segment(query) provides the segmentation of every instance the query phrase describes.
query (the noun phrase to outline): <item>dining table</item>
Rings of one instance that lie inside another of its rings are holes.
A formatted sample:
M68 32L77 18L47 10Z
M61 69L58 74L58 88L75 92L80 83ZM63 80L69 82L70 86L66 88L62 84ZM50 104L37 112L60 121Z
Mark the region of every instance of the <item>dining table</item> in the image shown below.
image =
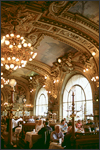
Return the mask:
M64 149L64 147L62 147L60 143L52 142L50 142L49 149Z
M29 148L31 149L34 143L38 141L37 140L41 138L42 136L43 135L38 135L38 133L33 131L30 132L26 132L25 137L25 141L24 139L25 143L28 142L29 142Z
M20 127L15 128L15 133L19 133L18 134L22 131L22 126L18 126Z

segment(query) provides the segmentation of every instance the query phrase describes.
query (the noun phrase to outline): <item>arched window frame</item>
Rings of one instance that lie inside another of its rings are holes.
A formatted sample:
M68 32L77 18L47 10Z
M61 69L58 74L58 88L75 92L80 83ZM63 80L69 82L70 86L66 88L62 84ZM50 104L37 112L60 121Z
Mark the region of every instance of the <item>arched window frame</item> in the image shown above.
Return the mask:
M39 116L45 116L48 110L48 97L47 92L45 88L41 88L38 93L36 101L36 115ZM45 103L41 104L41 96L44 96L45 100ZM41 111L41 109L42 108L46 111Z
M85 104L84 108L85 106L84 111L84 120L85 118L86 120L85 115L89 115L87 112L87 103L90 101L92 109L91 107L91 113L93 116L93 103L92 94L92 90L89 82L87 79L87 77L86 79L83 75L75 75L71 77L67 83L65 87L65 89L63 95L63 106L62 104L63 117L64 118L68 116L69 118L68 114L69 113L67 112L72 110L68 110L68 103L69 95L70 91L73 86L79 86L82 90L83 91L85 100L84 99ZM81 79L81 77L85 79L86 80L87 80L86 83L86 86L85 84L84 89L81 84L77 84L75 80L75 84L73 83L74 81L73 82L73 77L75 77L77 81L77 77L79 76ZM87 93L88 92L85 92L87 87L91 88L89 89L91 94L90 98L91 97L90 99L86 99L88 98ZM66 108L66 113L63 109L64 109L64 103L66 106L65 105ZM68 91L67 86L68 85L70 84L69 88L70 86L70 88ZM65 100L65 96L67 96L66 102ZM72 82L72 85L69 83ZM64 115L67 114L66 116ZM91 119L93 119L92 117ZM76 120L78 120L77 118ZM66 92L68 93L65 93Z

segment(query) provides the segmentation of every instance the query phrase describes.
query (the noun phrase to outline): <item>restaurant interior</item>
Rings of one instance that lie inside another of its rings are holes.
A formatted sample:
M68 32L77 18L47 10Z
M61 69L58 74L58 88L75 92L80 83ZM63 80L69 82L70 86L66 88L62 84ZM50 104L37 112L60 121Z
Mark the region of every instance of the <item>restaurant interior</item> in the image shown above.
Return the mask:
M1 1L1 149L99 149L99 1Z

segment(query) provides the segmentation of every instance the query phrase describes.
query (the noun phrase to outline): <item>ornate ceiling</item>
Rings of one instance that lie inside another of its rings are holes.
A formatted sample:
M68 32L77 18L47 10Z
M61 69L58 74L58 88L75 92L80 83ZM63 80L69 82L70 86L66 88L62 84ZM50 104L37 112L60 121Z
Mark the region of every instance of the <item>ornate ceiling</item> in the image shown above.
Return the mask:
M25 68L19 69L13 72L9 72L3 68L0 69L4 72L4 76L10 78L15 78L25 82L28 76L41 75L54 75L56 78L58 71L55 75L55 70L61 69L61 71L68 73L69 71L76 70L83 72L83 68L84 69L88 67L90 69L89 73L91 77L95 74L99 74L99 1L59 1L54 2L52 1L2 1L1 4L1 37L9 33L13 30L13 22L16 20L17 24L15 28L18 33L25 37L26 40L32 44L33 52L37 52L37 56L32 62L28 62ZM57 59L62 58L62 62L58 64ZM92 56L92 52L96 52L96 56Z

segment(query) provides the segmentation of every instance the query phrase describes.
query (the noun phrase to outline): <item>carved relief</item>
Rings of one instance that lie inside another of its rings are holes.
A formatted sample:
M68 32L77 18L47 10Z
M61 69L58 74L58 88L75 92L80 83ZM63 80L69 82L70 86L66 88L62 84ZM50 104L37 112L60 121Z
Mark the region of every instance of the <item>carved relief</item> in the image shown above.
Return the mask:
M61 12L61 8L63 8L66 4L67 3L69 2L65 1L57 1L59 2L54 2L50 5L53 5L50 7L52 7L51 11L52 9L53 13L58 14L59 12L60 10Z
M95 68L96 70L94 61L93 57L89 57L91 58L85 62L85 67L89 69L93 69L91 70L95 73L96 72Z
M80 36L76 34L69 31L66 31L62 30L58 33L61 35L66 36L64 37L69 38L78 42L82 44L90 51L94 49L97 49L94 45L84 38L83 38Z
M29 22L25 23L24 23L21 25L16 26L16 30L21 32L22 33L30 33L31 32L33 28L32 23L27 23Z
M48 29L52 26L49 26L49 25L38 22L33 22L33 24L32 25L37 28L40 28L41 30L41 28L45 30L50 30Z
M56 34L61 30L59 28L53 27L49 30L52 32L54 33L52 34Z
M54 62L53 65L53 67L51 67L51 76L56 77L58 77L60 72L58 63L56 62Z
M27 40L32 43L33 46L36 42L38 37L34 34L34 32L30 34L29 33Z
M88 60L89 56L85 53L84 55L83 52L79 58L79 63L86 64L84 63Z

